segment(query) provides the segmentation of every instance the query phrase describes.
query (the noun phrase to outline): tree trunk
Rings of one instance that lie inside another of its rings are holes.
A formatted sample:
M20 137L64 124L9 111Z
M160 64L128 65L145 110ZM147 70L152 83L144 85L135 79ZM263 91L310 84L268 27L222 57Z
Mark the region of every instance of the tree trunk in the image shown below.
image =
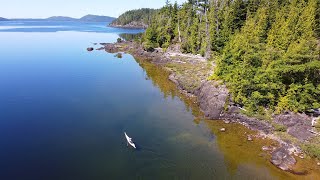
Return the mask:
M208 16L207 11L208 11L206 7L205 12L206 28L206 35L207 39L206 37L207 45L205 54L205 58L209 59L211 55L211 40L209 31L209 27Z
M179 40L180 44L182 42L181 38L180 25L180 19L178 17L178 28Z
M207 44L206 47L205 58L209 59L211 55L211 39L210 34L209 30L210 32L210 26L209 28L210 24L208 18L208 10L210 6L209 0L208 2L207 0L204 8L204 13L206 24L206 40Z
M219 11L218 4L218 0L216 0L215 3L215 8L214 6L215 10L214 8L215 13L216 27L216 34L219 34L219 22L218 9Z

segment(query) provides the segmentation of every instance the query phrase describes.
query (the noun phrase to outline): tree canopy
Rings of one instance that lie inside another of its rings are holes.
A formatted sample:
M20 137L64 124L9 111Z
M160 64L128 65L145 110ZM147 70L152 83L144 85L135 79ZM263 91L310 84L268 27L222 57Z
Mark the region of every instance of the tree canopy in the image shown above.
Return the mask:
M231 93L234 102L254 112L267 108L277 112L289 111L306 111L313 108L320 108L320 0L276 0L272 1L266 0L190 0L181 5L167 1L163 8L154 14L143 38L143 42L146 49L151 50L156 47L168 48L172 44L180 44L182 51L186 53L200 54L216 61L214 78L225 81Z
M126 12L121 15L111 23L113 25L124 26L133 22L148 25L150 22L152 17L157 10L153 9L145 8L141 8L143 9L131 10Z

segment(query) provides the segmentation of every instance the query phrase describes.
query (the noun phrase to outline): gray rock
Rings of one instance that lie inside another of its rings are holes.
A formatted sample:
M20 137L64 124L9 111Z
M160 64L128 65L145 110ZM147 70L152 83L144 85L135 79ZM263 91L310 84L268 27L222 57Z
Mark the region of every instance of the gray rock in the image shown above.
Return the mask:
M297 114L292 112L288 112L290 113L281 114L274 117L275 122L279 124L281 124L287 127L291 127L296 125L299 124L310 125L311 127L311 118L305 114Z
M264 151L272 151L274 149L272 147L268 146L263 146L262 149Z
M104 45L105 51L107 51L109 53L115 53L119 52L119 48L118 48L117 44L107 43L101 43L99 44Z
M234 113L240 113L240 109L238 107L234 106L229 106L228 109L228 113L231 113L229 114Z
M291 156L285 147L281 147L277 149L272 153L271 163L273 164L282 170L287 171L292 169L293 165L297 164L295 158Z
M198 101L200 105L201 110L202 110L207 118L212 119L221 119L221 115L224 111L225 102L226 102L229 93L225 85L220 85L216 82L210 81L212 82L207 82L203 83L199 89L195 92L196 96L198 96Z
M93 51L95 49L93 47L89 47L88 46L87 51Z
M305 114L297 114L292 112L288 112L290 113L281 114L274 117L275 122L279 124L283 125L288 128L288 133L294 137L302 141L304 141L314 137L314 134L309 131L310 130L312 129L312 119L308 116Z
M298 124L294 126L288 128L288 134L289 134L294 137L295 137L300 140L304 141L310 139L312 137L314 137L314 134L309 131L311 128L310 126L304 125L300 125Z
M251 129L252 130L256 130L264 132L266 134L270 134L268 133L272 132L273 128L271 124L265 122L255 118L250 118L240 113L238 113L230 112L230 108L229 111L224 114L222 118L227 119L231 119L234 121L238 122L238 123L243 125ZM231 108L234 109L236 108Z
M175 76L176 75L172 73L172 74L169 75L169 80L170 80L176 84L178 86L179 86L179 82L177 80Z
M225 120L224 123L226 124L230 124L230 121L229 120Z

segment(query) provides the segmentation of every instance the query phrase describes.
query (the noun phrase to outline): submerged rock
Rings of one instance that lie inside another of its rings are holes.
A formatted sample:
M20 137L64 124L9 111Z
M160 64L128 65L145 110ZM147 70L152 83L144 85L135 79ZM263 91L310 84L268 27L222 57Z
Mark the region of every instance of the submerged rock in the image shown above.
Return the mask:
M123 53L118 53L114 56L120 59L123 57L122 54Z
M272 153L271 163L273 164L282 170L287 171L291 170L291 169L296 163L296 162L295 158L291 156L285 147L281 147L277 149Z
M262 149L264 151L272 151L273 149L273 147L267 146L263 146Z
M221 128L220 130L221 132L225 132L227 130L225 128Z

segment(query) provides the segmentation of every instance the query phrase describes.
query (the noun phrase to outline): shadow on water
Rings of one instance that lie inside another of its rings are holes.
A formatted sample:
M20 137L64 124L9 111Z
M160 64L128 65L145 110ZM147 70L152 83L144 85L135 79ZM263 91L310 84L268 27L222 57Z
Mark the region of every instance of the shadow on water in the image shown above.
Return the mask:
M120 37L126 41L137 41L142 38L143 33L131 34L133 33L122 33L118 35L120 36Z
M195 118L194 123L199 124L203 118L203 114L199 109L196 103L195 102L196 99L187 97L181 93L173 82L168 79L170 72L166 71L161 67L148 62L148 60L136 59L136 60L146 73L147 77L144 79L149 80L151 80L154 86L158 87L161 91L163 94L165 99L166 98L170 97L173 99L176 97L178 97L184 102L189 112L190 110Z

